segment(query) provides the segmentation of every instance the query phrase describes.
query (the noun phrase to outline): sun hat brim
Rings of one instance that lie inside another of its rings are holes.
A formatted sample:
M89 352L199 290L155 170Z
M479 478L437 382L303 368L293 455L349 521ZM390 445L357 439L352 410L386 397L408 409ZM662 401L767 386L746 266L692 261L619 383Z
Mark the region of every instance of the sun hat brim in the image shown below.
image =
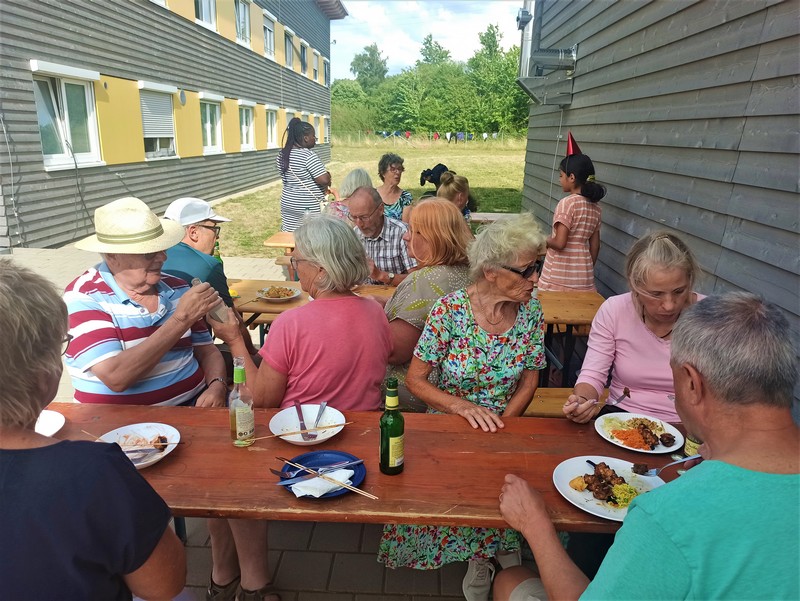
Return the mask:
M135 241L129 241L122 239L117 241L99 240L97 233L75 243L75 248L87 251L101 253L132 254L143 254L163 251L179 243L185 235L185 228L172 220L160 218L158 220L161 226L161 232L154 232L150 238L144 239L139 235Z

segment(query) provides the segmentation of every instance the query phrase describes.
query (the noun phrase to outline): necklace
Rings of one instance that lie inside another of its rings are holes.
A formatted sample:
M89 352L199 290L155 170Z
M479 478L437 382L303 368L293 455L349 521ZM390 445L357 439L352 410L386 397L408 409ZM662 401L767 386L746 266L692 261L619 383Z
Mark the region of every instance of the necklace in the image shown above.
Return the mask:
M486 320L489 324L494 326L499 324L503 320L505 316L501 312L500 317L497 321L491 321L487 312L481 300L477 284L476 283L475 290L475 300L477 301L477 305Z
M661 339L665 339L670 336L673 331L674 327L674 326L666 333L660 336L656 334L647 325L646 317L645 312L643 307L641 316L644 324L647 328L651 330L651 332L659 338Z

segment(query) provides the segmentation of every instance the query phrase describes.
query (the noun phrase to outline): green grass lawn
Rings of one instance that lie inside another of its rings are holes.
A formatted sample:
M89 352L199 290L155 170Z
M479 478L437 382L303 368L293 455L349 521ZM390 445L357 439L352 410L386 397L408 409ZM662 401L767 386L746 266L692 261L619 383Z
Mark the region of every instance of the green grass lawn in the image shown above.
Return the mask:
M332 147L332 159L327 166L332 175L333 187L337 187L347 173L358 166L366 169L373 177L374 186L381 184L377 174L377 165L382 153L393 152L403 157L406 171L400 185L418 199L425 190L434 190L431 183L425 187L419 186L419 174L440 162L469 179L472 192L478 202L478 211L518 213L521 207L522 187L524 172L525 142L491 140L486 142L478 141L467 144L448 144L443 139L436 143L407 141L396 139L383 140L377 137L373 143L339 143L334 139ZM277 182L252 193L238 196L216 206L219 213L234 220L223 227L220 243L223 256L279 256L283 251L263 248L263 241L280 229L280 205L281 183Z

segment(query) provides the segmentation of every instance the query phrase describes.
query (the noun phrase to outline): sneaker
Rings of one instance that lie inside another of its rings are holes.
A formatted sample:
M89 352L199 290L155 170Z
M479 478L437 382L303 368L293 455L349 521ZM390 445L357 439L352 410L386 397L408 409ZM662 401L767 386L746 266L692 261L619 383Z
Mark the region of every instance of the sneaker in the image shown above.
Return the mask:
M488 601L490 591L495 568L490 559L478 559L468 561L468 568L462 584L462 588L466 601Z
M507 552L498 552L495 557L495 558L502 569L506 569L512 567L522 565L522 560L521 553L518 549L517 551Z

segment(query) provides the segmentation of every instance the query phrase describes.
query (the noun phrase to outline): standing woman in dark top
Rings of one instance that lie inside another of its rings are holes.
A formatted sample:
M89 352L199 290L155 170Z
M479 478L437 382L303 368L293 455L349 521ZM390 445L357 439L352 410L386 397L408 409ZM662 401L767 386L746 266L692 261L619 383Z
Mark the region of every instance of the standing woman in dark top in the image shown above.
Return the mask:
M301 225L305 214L319 214L327 190L331 183L331 176L317 155L310 150L317 144L314 127L296 117L291 119L284 135L284 146L276 160L282 176L283 187L281 202L282 231L293 231Z

